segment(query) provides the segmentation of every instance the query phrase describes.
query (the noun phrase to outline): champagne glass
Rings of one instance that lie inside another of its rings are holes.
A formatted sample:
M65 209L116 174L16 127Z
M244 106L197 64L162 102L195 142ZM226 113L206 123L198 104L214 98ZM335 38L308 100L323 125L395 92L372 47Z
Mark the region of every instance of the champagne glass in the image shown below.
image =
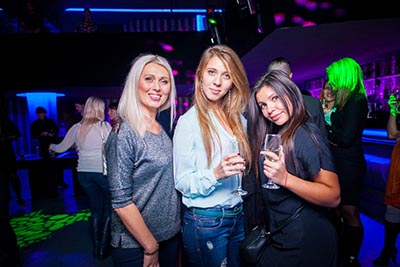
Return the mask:
M240 196L244 196L248 194L248 193L246 190L242 189L242 181L243 173L240 173L236 175L238 179L238 186L237 188L233 193ZM245 142L239 141L237 143L233 143L233 147L234 146L237 144L237 147L234 148L236 153L237 150L238 151L241 157L245 158L245 154L244 143Z
M266 134L265 141L263 147L263 151L269 151L273 152L277 155L279 156L281 148L281 135L279 134ZM267 182L262 184L262 187L268 189L278 189L281 187L280 186L274 183L271 179L267 177ZM267 160L272 161L273 161L270 157L266 156L265 156Z

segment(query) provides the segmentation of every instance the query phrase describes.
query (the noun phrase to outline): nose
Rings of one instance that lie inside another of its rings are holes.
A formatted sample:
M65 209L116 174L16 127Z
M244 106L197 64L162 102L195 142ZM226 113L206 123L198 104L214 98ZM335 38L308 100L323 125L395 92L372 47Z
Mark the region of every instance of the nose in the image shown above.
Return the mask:
M271 112L273 112L275 108L275 105L272 101L268 103L265 108L266 111L269 115L273 113Z
M213 83L217 86L221 85L221 81L222 77L219 75L217 75L214 80Z
M155 81L154 84L154 90L156 91L160 91L161 89L160 82Z

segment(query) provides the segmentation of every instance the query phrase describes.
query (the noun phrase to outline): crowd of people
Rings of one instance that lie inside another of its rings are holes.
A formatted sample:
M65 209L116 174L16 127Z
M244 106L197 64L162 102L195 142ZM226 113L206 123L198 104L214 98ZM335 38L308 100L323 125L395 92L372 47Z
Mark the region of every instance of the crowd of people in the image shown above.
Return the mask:
M361 187L367 166L362 147L362 134L367 121L368 105L361 66L354 59L346 57L333 62L326 69L326 78L319 99L304 94L293 80L289 60L280 56L272 60L251 88L244 67L235 51L226 45L214 45L204 50L197 66L193 94L193 106L176 120L175 101L177 92L171 65L163 56L147 53L137 56L133 61L119 100L108 105L100 98L94 96L74 104L80 115L62 140L55 140L58 130L56 123L46 116L46 109L37 107L38 120L31 124L31 135L39 139L39 153L44 158L51 152L60 153L72 148L78 151L77 178L89 201L91 231L93 239L93 256L100 261L111 255L114 266L228 266L233 267L248 266L240 254L240 245L254 225L264 224L269 231L274 231L295 212L299 215L275 235L272 244L265 248L256 266L309 266L354 267L361 266L359 258L364 232L359 210ZM398 144L393 151L385 197L385 240L381 255L372 263L377 266L387 266L397 255L396 241L400 230L400 222ZM392 94L389 99L390 115L387 126L388 137L399 140L399 113L397 100ZM280 134L282 141L279 153L263 150L266 134ZM238 175L244 175L243 187L250 193L245 196L237 195ZM169 111L169 122L165 128L157 119L161 111ZM276 190L266 189L260 185L268 178L280 187ZM18 137L18 131L11 137L7 137L7 143ZM10 180L14 171L10 169L5 175ZM244 149L239 152L239 143L244 144ZM1 134L3 143L3 122Z

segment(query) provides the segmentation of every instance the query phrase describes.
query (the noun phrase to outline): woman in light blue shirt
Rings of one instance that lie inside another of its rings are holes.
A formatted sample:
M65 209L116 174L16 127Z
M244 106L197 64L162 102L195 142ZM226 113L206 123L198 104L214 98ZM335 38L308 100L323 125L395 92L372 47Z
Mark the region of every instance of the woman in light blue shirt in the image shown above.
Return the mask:
M185 252L190 266L204 266L213 267L226 265L232 267L240 266L239 253L239 246L244 237L244 220L242 212L242 197L234 192L238 186L238 175L245 171L245 166L251 159L241 157L238 152L238 142L244 143L245 147L244 155L251 155L245 129L245 120L242 114L247 104L249 96L249 86L244 68L237 54L230 48L224 45L216 45L204 51L196 72L194 99L194 106L179 118L175 131L173 140L175 188L182 193L182 199L185 206L183 220L183 239Z

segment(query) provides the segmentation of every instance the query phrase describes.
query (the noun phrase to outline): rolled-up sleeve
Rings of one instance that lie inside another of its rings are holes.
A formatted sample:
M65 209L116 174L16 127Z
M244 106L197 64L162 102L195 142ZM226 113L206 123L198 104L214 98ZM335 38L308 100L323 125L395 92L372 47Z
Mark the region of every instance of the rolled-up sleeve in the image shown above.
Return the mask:
M173 145L175 188L185 196L190 198L194 198L211 194L219 183L214 176L213 169L207 167L207 162L203 162L207 158L204 147L198 147L203 145L197 120L191 120L190 117L181 117L175 130L173 141L174 147Z

